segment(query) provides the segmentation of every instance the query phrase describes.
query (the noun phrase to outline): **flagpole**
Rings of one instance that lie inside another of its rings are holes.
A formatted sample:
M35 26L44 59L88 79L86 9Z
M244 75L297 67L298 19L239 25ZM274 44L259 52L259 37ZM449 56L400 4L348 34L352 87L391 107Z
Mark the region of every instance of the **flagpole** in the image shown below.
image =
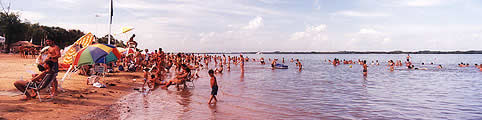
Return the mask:
M109 28L108 43L110 46L111 36L111 27L112 23L113 9L113 0L110 0L111 5L110 14Z

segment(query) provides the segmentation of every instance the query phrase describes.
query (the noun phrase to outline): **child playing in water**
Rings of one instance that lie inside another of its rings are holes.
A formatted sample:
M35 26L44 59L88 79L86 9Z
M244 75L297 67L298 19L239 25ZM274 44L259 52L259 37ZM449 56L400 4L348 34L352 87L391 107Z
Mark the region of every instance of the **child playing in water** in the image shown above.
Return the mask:
M218 87L216 77L214 76L214 71L212 69L208 71L209 76L211 77L210 81L211 89L212 87L211 96L209 100L208 104L211 104L211 100L212 102L213 98L215 102L217 102L216 95L217 95Z

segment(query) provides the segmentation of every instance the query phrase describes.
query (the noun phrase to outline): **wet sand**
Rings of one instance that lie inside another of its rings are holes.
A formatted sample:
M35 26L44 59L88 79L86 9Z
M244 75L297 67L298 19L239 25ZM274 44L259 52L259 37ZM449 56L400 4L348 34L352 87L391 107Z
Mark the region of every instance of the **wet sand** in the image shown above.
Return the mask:
M0 54L0 119L70 119L114 119L118 118L117 114L109 109L115 107L118 100L123 96L135 91L133 89L142 85L142 73L129 73L125 72L115 73L108 73L106 77L102 79L108 84L106 88L98 88L85 84L87 76L84 76L73 74L70 78L65 80L62 85L63 90L58 92L57 96L52 100L48 101L39 102L38 98L25 101L19 100L24 97L13 85L14 81L23 78L23 80L28 80L32 77L28 71L38 72L32 64L35 60L30 58L28 59L22 58L18 55ZM59 83L65 72L65 71L60 71L57 77ZM49 95L44 88L42 95ZM134 83L133 79L138 79Z

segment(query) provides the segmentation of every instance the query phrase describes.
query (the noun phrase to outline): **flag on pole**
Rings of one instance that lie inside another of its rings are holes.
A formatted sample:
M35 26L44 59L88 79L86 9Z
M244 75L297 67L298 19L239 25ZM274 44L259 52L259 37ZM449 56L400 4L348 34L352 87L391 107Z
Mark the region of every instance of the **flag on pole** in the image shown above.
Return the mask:
M112 24L113 10L113 0L111 0L111 5L110 9L111 7L110 12L110 24Z

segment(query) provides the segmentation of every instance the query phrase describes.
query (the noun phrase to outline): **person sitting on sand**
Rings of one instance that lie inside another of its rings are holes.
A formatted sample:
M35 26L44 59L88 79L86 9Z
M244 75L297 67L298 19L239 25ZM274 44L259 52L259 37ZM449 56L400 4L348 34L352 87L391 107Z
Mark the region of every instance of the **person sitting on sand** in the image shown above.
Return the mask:
M214 99L215 104L217 101L216 94L217 96L218 87L216 77L214 76L214 72L213 70L209 70L208 73L211 78L210 80L210 84L212 89L211 94L211 96L209 100L208 104L211 104L211 101Z
M41 72L40 74L33 74L32 77L34 77L30 80L30 82L34 82L41 81L47 74L48 73L54 73L54 70L52 70L52 66L54 66L54 62L50 61L46 61L45 63L39 66L38 67ZM28 100L37 96L36 91L32 90L34 89L29 89L32 91L29 91L25 92L28 82L29 84L29 81L19 80L18 80L14 82L14 86L20 91L25 93L25 98L22 100ZM50 91L52 94L53 95L55 88L52 87L53 90ZM53 79L55 79L54 77ZM51 82L53 82L52 80Z
M177 74L175 77L167 82L165 86L162 87L165 89L167 89L170 85L174 84L178 84L176 85L183 83L184 83L184 82L187 78L190 73L190 69L184 64L179 65L181 66L182 71L178 73Z

